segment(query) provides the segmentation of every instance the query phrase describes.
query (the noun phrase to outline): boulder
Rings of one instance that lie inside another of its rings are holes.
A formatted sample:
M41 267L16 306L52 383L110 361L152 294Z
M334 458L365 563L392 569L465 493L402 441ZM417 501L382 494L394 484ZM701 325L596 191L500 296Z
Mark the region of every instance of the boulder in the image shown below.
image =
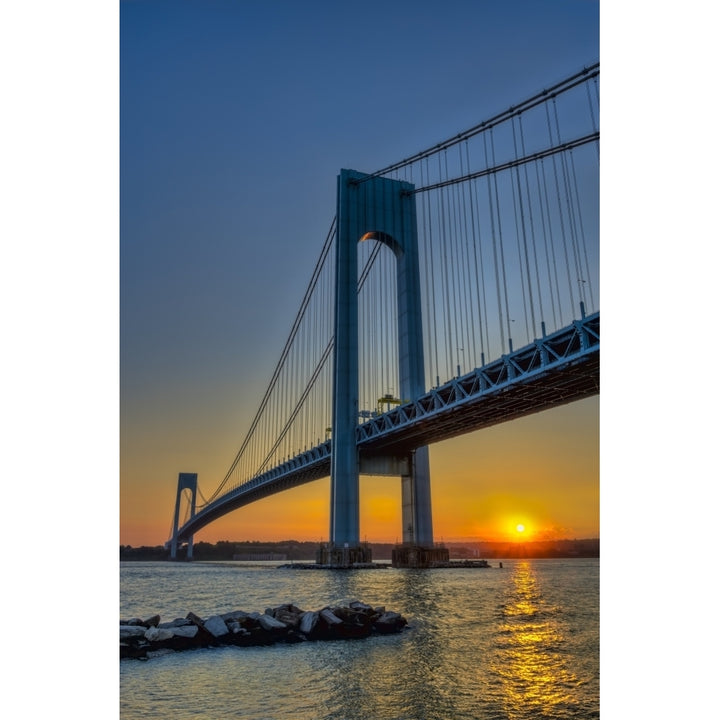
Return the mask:
M323 608L319 613L320 616L327 625L331 627L335 625L342 624L342 619L337 616L330 608Z
M210 644L215 641L215 637L205 628L205 624L202 618L191 612L186 617L193 625L197 626L198 630L195 639L199 644Z
M287 625L271 616L266 614L258 616L258 621L261 627L265 630L273 632L282 631L287 630Z
M170 639L174 636L174 632L172 629L160 628L153 626L146 629L144 636L150 642L162 642Z
M163 642L163 646L179 651L206 646L210 644L208 640L211 636L196 625L189 625L177 627L172 629L173 637Z
M374 629L378 632L382 634L392 633L401 631L408 622L399 613L388 611L381 615L373 624Z
M206 619L204 623L204 628L216 638L221 637L229 633L229 630L225 621L217 614Z
M319 619L319 612L309 611L303 614L300 620L299 629L302 633L308 637L312 637L314 635Z
M358 601L353 601L349 603L349 607L354 610L359 611L368 611L372 612L373 610L372 606L366 604Z
M301 612L299 613L289 607L281 607L274 610L273 617L277 620L292 628L297 628L300 623Z
M279 642L293 643L308 640L322 640L364 638L374 632L386 634L401 631L408 623L399 613L386 611L384 607L373 608L355 599L347 605L331 607L327 606L317 611L305 611L291 603L267 609L265 613L238 611L202 618L191 612L184 618L178 618L168 623L161 623L159 615L143 620L136 618L120 622L120 658L148 659L167 652L219 645L251 646L270 645Z
M192 612L189 612L187 616L186 615L186 620L203 628L204 624L203 619Z
M129 640L133 638L144 638L146 629L143 625L120 625L120 641Z
M177 618L172 621L163 623L158 623L157 627L162 628L171 628L187 626L194 626L192 622L186 618Z
M192 624L192 625L181 626L173 628L173 633L174 637L194 638L198 635L200 628L196 625Z

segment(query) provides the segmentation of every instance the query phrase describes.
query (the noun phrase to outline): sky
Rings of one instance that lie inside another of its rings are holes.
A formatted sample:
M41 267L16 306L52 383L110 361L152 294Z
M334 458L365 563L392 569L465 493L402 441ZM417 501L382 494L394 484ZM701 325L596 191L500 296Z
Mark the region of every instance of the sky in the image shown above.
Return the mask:
M429 147L599 60L599 6L587 1L509 2L366 2L361 8L332 2L248 2L120 2L120 544L159 545L169 538L178 472L197 472L201 491L208 497L223 478L254 416L297 311L334 215L336 175L345 166L368 172ZM599 400L595 398L430 447L435 539L504 540L599 537ZM330 479L314 482L235 511L198 532L194 540L328 540ZM401 534L399 479L361 478L361 535L372 542L395 542Z

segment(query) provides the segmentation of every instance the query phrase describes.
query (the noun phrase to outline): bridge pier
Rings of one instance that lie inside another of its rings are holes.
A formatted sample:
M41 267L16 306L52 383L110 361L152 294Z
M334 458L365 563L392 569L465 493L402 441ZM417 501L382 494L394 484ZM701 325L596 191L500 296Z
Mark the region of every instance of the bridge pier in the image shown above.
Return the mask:
M410 544L404 544L397 547L392 550L392 567L405 568L428 568L442 566L446 566L449 562L449 549L442 547L426 547Z
M350 547L348 542L341 547L329 543L321 547L316 553L316 564L321 565L339 568L350 568L354 566L367 565L372 564L372 551L368 543L363 543Z
M182 491L188 488L191 492L191 516L195 515L197 489L197 473L179 473L175 508L173 522L173 528L170 549L170 560L177 560L179 520L179 514ZM191 561L193 553L193 536L188 537L187 559Z
M403 543L392 551L392 567L425 568L449 562L449 549L434 546L431 511L429 455L427 446L422 446L412 453L408 461L409 473L401 475L403 538Z

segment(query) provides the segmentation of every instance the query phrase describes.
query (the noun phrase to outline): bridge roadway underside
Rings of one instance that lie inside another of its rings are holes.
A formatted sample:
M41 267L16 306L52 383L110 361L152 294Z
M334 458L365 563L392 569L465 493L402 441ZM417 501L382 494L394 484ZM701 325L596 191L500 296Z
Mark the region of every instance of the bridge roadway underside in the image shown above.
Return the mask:
M360 460L381 457L403 458L417 448L599 394L600 385L599 313L544 339L433 390L413 402L404 404L357 427L357 441ZM183 541L214 520L238 508L277 493L331 475L331 441L327 441L228 492L200 511L178 531L178 540Z
M359 443L361 453L383 456L402 456L421 446L453 438L474 431L546 410L599 394L599 352L586 356L581 360L550 372L531 376L502 388L453 405L450 400L448 406L437 413L421 417L414 421L402 423L378 437ZM438 396L450 395L452 388L438 389Z

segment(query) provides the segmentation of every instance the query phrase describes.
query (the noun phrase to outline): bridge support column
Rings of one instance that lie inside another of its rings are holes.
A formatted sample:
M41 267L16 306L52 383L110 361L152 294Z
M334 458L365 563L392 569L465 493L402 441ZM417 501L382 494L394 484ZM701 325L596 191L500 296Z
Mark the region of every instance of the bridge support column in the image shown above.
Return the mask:
M173 522L173 527L170 550L170 559L173 560L177 559L179 520L179 514L182 491L188 488L191 492L191 517L195 515L197 488L197 473L180 473L178 479L178 483L175 508ZM192 560L193 544L193 538L191 535L188 539L187 559Z
M395 254L397 265L399 375L401 399L408 400L425 393L416 208L411 183L370 176L350 170L342 170L338 180L335 309L334 384L332 435L330 540L325 558L334 558L335 549L355 549L369 561L367 554L360 553L359 510L359 460L356 439L358 416L358 321L357 288L358 274L357 241L374 239L387 245ZM433 544L428 451L425 446L415 451L410 473L402 479L403 515L403 538L412 543Z
M417 545L433 545L433 539L430 490L430 473L428 448L424 446L413 452L409 461L410 474L401 476L402 498L403 543Z

